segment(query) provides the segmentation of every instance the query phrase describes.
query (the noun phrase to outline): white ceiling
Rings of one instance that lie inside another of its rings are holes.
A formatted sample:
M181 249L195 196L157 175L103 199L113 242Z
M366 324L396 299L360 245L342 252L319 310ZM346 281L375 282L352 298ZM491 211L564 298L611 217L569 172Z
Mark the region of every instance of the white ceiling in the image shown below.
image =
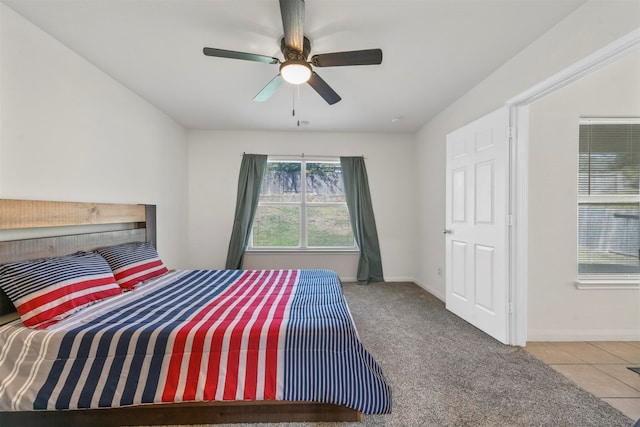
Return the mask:
M333 67L315 68L319 75L342 97L342 101L330 107L308 84L297 87L284 83L268 102L258 103L251 100L278 72L278 65L203 56L204 46L260 54L282 58L278 45L283 33L278 0L2 0L1 1L186 127L192 129L283 130L362 132L415 132L430 119L582 4L583 0L306 0L305 36L312 41L312 54L375 48L383 49L383 63L375 66ZM297 120L307 121L308 125L297 127ZM295 98L296 117L291 116Z

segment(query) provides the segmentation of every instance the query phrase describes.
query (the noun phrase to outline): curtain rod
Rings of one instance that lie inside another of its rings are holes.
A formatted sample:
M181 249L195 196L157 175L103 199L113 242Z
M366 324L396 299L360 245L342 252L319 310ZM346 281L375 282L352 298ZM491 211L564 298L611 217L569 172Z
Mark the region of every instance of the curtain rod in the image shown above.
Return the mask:
M303 153L298 154L268 154L268 157L292 157L305 159L306 158L324 159L329 158L334 158L345 157L338 155L311 155ZM367 158L363 155L358 156L352 156L355 157L361 157L365 160ZM248 153L242 152L241 156ZM351 156L346 156L349 157Z

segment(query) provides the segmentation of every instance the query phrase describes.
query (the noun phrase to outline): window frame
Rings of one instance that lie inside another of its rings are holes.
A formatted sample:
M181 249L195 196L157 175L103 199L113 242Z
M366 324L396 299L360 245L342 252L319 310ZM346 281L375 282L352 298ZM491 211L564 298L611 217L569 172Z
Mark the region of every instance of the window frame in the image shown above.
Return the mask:
M307 184L306 179L307 167L307 163L325 163L340 164L340 158L328 156L306 156L268 156L267 163L281 163L288 162L301 164L300 191L301 198L299 202L264 202L259 200L258 204L258 208L262 206L295 206L300 208L300 237L299 246L293 246L289 247L281 246L254 246L253 239L253 225L251 230L247 252L288 253L296 252L307 253L357 253L359 250L352 232L353 240L353 246L308 246L307 208L310 206L319 207L344 206L348 209L346 202L308 202L306 198Z
M590 289L597 290L605 289L609 290L616 289L640 289L640 274L635 277L629 277L632 275L623 273L617 274L581 274L576 270L577 278L575 282L576 289ZM628 195L603 194L589 195L582 195L577 193L576 213L577 215L581 204L615 204L636 203L640 204L640 190L638 194ZM626 124L640 124L640 119L617 119L613 118L593 119L585 119L579 119L578 125L588 125L603 124L607 125ZM579 264L578 256L580 235L579 217L576 215L576 254L577 268ZM579 167L577 167L577 178L579 184ZM578 148L578 159L580 152Z

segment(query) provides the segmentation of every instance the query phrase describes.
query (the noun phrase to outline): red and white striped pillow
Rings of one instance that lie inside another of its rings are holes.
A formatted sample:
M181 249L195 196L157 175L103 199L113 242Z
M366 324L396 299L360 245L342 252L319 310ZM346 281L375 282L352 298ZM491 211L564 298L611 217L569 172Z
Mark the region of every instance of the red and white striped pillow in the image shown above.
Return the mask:
M124 289L131 289L141 282L163 274L168 271L159 256L155 248L151 242L137 242L102 248L95 251L101 255L107 260L120 287Z
M0 287L12 301L26 327L45 328L79 310L84 306L122 292L107 262L97 254L83 252L60 257L12 263L0 265Z

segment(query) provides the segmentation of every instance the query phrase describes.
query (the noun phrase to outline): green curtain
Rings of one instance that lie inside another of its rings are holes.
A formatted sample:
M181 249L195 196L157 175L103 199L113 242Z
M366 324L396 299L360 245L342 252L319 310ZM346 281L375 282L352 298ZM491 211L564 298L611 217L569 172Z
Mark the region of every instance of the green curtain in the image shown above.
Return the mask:
M245 251L248 244L250 234L258 204L261 187L267 164L267 155L248 154L244 154L241 165L239 175L236 207L233 226L226 263L226 269L242 269Z
M360 251L357 273L358 284L366 284L370 282L384 282L378 237L370 194L366 169L363 157L340 157L347 205L355 239Z

